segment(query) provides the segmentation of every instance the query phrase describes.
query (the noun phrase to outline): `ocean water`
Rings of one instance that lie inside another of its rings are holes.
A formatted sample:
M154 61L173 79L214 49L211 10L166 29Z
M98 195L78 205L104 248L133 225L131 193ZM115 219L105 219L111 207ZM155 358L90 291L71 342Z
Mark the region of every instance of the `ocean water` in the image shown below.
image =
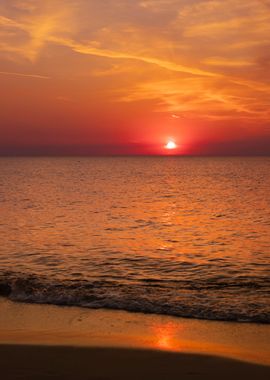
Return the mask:
M75 305L92 308L109 308L196 318L270 323L270 158L215 158L137 157L74 158L0 158L0 293L16 301L65 305Z

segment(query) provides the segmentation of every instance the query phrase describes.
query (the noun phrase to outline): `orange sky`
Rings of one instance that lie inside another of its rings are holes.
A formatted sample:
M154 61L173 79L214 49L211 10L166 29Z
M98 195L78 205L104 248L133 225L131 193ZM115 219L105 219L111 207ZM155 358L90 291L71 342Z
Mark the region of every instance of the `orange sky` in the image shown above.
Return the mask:
M178 144L178 154L270 154L270 0L216 0L210 1L190 0L0 0L0 84L1 88L0 119L0 154L163 154L166 142L170 137Z

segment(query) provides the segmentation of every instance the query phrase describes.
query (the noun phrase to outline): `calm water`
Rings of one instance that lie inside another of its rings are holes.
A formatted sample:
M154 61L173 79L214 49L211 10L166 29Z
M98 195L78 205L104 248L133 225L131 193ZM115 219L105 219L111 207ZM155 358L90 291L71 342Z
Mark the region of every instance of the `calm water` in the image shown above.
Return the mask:
M14 300L82 306L94 308L112 308L201 318L264 322L270 322L270 158L133 158L0 158L0 292Z

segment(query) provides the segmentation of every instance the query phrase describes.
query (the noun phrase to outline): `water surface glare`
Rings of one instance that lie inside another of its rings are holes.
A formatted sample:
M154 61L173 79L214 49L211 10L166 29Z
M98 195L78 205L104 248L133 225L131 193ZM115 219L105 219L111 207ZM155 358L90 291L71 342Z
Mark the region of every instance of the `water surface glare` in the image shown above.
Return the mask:
M119 157L93 158L0 158L0 208L1 212L0 229L0 293L22 301L84 306L94 308L111 308L198 318L249 321L270 323L270 170L270 158L225 158Z

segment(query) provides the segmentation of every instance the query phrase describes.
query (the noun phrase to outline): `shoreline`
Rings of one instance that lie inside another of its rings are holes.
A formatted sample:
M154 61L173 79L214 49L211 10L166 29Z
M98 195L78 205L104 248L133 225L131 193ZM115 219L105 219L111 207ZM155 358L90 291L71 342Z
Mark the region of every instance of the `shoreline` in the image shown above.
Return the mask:
M196 320L155 315L148 315L119 311L86 309L73 307L19 303L0 297L0 374L6 380L44 380L48 379L69 380L162 380L166 379L171 380L187 379L194 380L225 380L237 378L264 380L270 379L270 325L243 324L232 322L219 322Z
M0 297L0 344L16 345L59 346L123 348L162 351L177 353L185 353L205 355L211 355L270 366L270 325L246 323L211 321L181 318L162 315L144 314L102 309L91 309L69 306L61 306L19 303L11 301L6 298Z

